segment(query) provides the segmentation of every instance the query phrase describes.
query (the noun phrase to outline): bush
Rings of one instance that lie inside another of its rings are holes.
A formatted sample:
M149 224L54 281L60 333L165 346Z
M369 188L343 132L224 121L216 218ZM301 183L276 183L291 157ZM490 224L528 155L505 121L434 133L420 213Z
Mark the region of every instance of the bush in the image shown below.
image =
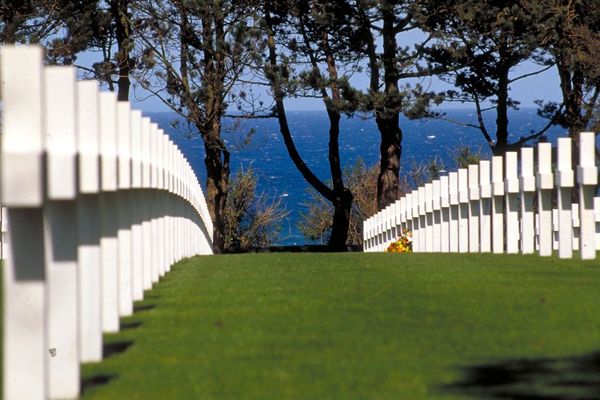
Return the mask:
M431 180L438 179L443 172L445 172L446 168L442 160L437 155L433 159L426 161L421 161L419 164L413 161L410 168L405 172L401 170L401 179L405 188L404 191L410 191L410 188L416 188L423 185Z
M231 180L225 209L224 222L224 232L225 250L230 251L238 251L256 247L265 247L270 245L278 239L282 220L287 217L288 213L284 208L280 199L269 199L264 192L257 195L257 177L252 168L238 172Z
M457 149L455 153L455 161L457 165L457 168L466 168L472 164L477 164L481 160L486 158L481 148L476 151L471 150L469 147L464 146Z
M354 198L351 211L347 245L361 245L363 236L362 225L363 221L377 211L377 179L379 171L379 165L367 168L363 161L359 160L355 165L344 170L344 181L352 193ZM311 200L305 204L307 211L302 214L298 225L299 229L307 239L323 244L327 242L332 226L333 206L314 190L310 189Z
M379 170L379 164L367 168L363 160L358 160L354 166L344 169L344 180L354 197L351 213L347 245L362 245L362 225L363 221L377 212L377 182ZM313 189L309 189L311 200L305 204L307 211L301 215L298 227L306 239L324 244L328 240L332 225L333 206ZM401 182L401 192L405 193L432 180L437 179L446 172L446 167L441 159L437 156L432 159L418 163L414 162L407 171L402 171ZM466 147L460 147L455 151L454 160L458 168L465 168L470 164L479 162L484 156L481 150L474 151Z

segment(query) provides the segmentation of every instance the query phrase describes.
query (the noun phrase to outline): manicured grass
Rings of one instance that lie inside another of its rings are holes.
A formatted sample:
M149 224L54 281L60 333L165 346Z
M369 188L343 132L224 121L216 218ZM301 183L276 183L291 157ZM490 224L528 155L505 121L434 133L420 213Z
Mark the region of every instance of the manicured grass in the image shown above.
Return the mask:
M600 263L521 256L353 254L250 254L193 258L179 264L150 292L133 317L123 320L124 328L120 334L106 336L107 347L112 353L100 364L83 366L83 377L86 384L83 399L339 399L498 398L595 398L600 388Z

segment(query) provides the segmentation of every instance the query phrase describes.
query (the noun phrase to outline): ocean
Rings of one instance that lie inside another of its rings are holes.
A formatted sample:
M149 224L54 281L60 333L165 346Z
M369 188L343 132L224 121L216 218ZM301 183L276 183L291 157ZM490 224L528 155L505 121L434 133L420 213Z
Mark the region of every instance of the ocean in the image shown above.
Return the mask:
M259 178L258 190L270 197L281 197L289 215L282 228L278 245L297 245L309 243L298 230L296 225L309 200L308 185L292 163L279 132L277 119L258 119L244 120L226 119L224 123L224 139L231 152L231 164L232 174L252 167ZM412 120L402 118L400 124L403 134L402 168L409 169L415 163L425 162L436 157L451 171L456 168L454 161L457 149L465 146L489 156L490 152L480 130L440 119ZM290 111L288 115L290 126L297 148L307 164L319 178L326 182L330 180L327 152L329 126L326 111ZM369 166L379 162L379 134L374 119L355 117L346 117L341 121L340 154L343 166L351 166L361 159ZM187 157L203 187L206 178L204 166L204 149L202 140L187 129L183 120L173 113L147 113L150 117L164 129ZM546 121L538 116L532 107L511 112L509 128L513 133L509 140L513 141L545 126ZM470 109L445 109L446 118L466 124L476 124L476 117ZM548 140L553 141L558 137L567 134L561 127L553 127L547 133ZM494 114L487 116L488 129L493 132Z

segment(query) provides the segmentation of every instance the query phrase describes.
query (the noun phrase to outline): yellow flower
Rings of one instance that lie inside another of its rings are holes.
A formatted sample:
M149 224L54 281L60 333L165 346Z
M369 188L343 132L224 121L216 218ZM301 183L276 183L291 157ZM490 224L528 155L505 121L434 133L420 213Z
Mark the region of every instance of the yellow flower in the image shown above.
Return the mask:
M391 243L385 251L390 252L407 253L412 252L412 232L404 228L401 235L396 241Z

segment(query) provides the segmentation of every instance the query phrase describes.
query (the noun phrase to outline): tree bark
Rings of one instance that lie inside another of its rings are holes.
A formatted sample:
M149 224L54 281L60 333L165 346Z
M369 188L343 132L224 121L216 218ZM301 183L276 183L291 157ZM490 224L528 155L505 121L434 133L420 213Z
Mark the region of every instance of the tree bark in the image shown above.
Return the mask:
M399 114L394 116L384 117L376 117L376 122L381 135L380 152L380 171L377 184L378 192L378 209L382 210L388 205L394 203L401 195L399 181L400 164L402 149L402 132L399 126Z
M564 116L567 126L569 136L572 140L571 157L573 168L579 164L580 145L579 140L580 132L583 131L587 123L582 115L583 91L582 87L583 83L582 75L579 70L575 69L573 71L564 64L562 60L557 60L557 67L559 74L560 84L565 110ZM571 199L573 203L579 203L579 190L571 190Z
M130 33L130 22L128 10L129 0L111 0L110 4L112 17L115 27L118 50L116 57L116 61L119 69L119 75L117 83L118 87L117 96L118 101L129 101L130 77L130 61L129 41L131 40Z
M327 246L330 251L345 251L350 221L350 214L353 197L351 192L344 185L339 149L340 122L341 116L336 104L341 100L340 88L337 82L338 76L335 60L330 50L328 34L323 32L321 40L321 45L326 56L327 69L330 80L331 97L328 97L325 89L323 89L323 98L327 111L330 122L328 152L328 156L333 185L334 197L333 205L334 211L331 234Z
M345 251L350 221L350 214L353 197L351 191L344 186L343 180L343 176L340 163L339 146L340 122L341 117L339 112L329 108L328 113L330 124L329 134L330 138L328 148L329 161L333 184L333 200L334 212L332 224L332 229L327 246L329 251Z
M565 119L568 126L569 135L572 139L578 137L579 132L583 130L587 124L582 114L583 96L583 73L574 67L572 72L568 67L565 66L561 59L557 61L557 69L559 73L561 91L565 108Z
M497 113L496 124L496 143L493 150L494 154L501 155L506 151L508 144L508 98L509 76L509 67L499 68L498 88L496 112Z
M399 198L400 187L399 177L401 153L402 132L399 126L399 115L400 111L398 81L399 77L398 67L396 62L397 50L395 27L395 16L393 6L382 6L383 28L382 26L384 80L385 90L383 107L376 110L376 122L381 135L380 154L380 170L377 183L377 199L379 211Z
M330 237L326 248L330 251L346 251L346 244L348 236L348 232L350 221L350 215L353 199L350 189L344 188L342 193L336 193L333 203L334 207L333 223Z
M223 116L225 106L223 97L225 76L225 64L223 51L225 51L225 37L223 16L218 9L203 15L202 34L204 45L204 56L203 65L204 69L203 82L206 94L205 103L205 124L200 130L203 136L206 154L205 161L207 172L207 205L213 221L213 251L221 254L224 250L224 218L230 173L230 154L221 138L221 120Z
M229 152L225 150L220 149L205 142L205 151L206 153L205 162L207 177L206 185L207 189L205 196L209 212L213 221L213 251L216 253L222 253L224 249L224 216L230 172L229 159Z

